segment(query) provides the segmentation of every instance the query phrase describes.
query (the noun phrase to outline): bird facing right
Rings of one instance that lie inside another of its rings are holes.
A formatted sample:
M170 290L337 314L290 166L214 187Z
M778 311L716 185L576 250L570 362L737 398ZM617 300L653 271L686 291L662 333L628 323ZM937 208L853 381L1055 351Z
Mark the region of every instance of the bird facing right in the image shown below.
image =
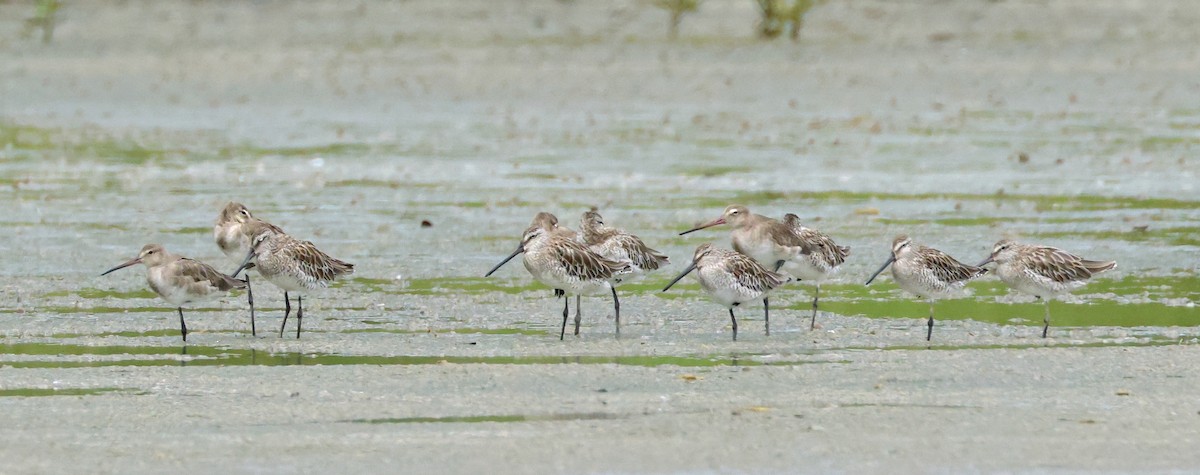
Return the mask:
M1019 292L1031 295L1044 301L1045 309L1042 337L1046 339L1050 320L1049 304L1052 297L1066 294L1075 289L1082 287L1094 275L1117 267L1116 261L1102 261L1088 260L1054 247L1022 244L1009 240L1001 240L996 243L990 256L981 262L980 266L993 262L997 264L995 271L996 275L1009 286Z
M966 294L965 285L967 281L982 275L987 271L983 268L964 264L939 250L916 244L907 235L900 235L894 239L891 254L887 260L870 278L864 285L868 285L891 264L893 278L901 289L929 300L930 312L927 324L927 342L931 339L934 322L934 303L936 299L957 297Z

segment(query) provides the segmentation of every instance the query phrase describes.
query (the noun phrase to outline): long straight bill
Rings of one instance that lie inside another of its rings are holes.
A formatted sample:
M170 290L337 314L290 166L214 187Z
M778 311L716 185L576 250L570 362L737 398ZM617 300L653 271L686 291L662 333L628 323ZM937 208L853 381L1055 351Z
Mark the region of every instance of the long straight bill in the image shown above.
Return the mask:
M519 246L513 252L502 261L486 273L484 277L488 277L511 260L519 254L523 252L523 246Z
M680 280L696 268L696 264L693 260L686 269L672 280L662 291L664 292L668 290Z
M688 234L692 232L704 229L710 227L719 225L727 223L723 217L722 217L714 220L710 222L694 228L688 230L680 233L680 236Z
M888 258L885 262L868 280L864 285L868 285L881 273L890 265L895 261L895 256L893 255Z
M120 269L131 266L137 264L141 262L141 258L134 258L113 268L108 270L100 275L103 276Z

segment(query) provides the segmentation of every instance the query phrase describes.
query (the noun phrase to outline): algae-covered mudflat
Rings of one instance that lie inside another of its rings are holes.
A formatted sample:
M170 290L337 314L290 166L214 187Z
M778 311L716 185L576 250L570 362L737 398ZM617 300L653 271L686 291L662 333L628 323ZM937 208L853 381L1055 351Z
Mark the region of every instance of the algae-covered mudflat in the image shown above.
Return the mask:
M686 17L674 42L665 38L666 13L647 2L479 2L70 2L60 6L51 43L20 37L31 4L0 1L0 196L8 203L0 218L0 472L422 473L1187 472L1200 470L1200 309L1200 160L1200 55L1200 5L1185 1L828 1L810 11L799 43L754 38L754 1L709 1ZM229 272L238 266L215 247L210 227L230 199L357 267L355 275L305 299L304 338L281 338L282 292L255 280L258 337L251 336L244 293L186 310L190 337L182 345L175 310L148 289L141 266L99 276L151 241ZM771 336L764 336L761 306L739 308L739 338L731 342L728 316L689 279L661 293L702 242L729 245L727 227L677 235L716 216L731 202L777 218L789 211L853 249L839 276L822 286L817 329L808 329L812 286L792 283L772 297ZM584 297L582 335L558 341L562 304L515 261L486 279L482 274L513 250L533 214L550 210L571 228L592 207L672 258L669 268L621 288L621 338L615 338L609 298ZM971 283L972 296L939 302L933 341L924 342L927 304L904 294L887 277L863 286L901 232L971 264L984 259L1001 237L1047 244L1120 264L1065 300L1053 302L1049 338L1041 339L1042 305L988 276Z

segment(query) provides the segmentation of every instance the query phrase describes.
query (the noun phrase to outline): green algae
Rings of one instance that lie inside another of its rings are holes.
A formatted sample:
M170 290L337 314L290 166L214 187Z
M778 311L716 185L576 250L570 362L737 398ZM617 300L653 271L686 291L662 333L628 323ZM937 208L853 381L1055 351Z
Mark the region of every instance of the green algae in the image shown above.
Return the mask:
M13 389L0 389L0 397L36 397L59 396L87 396L111 394L131 394L142 395L147 393L135 389L125 388L17 388Z
M0 345L0 367L25 368L63 368L129 366L276 366L303 365L401 365L476 364L517 365L603 364L644 367L674 366L679 367L701 367L785 365L810 364L802 361L763 361L753 355L654 356L412 356L345 355L324 353L306 353L290 352L276 353L247 349L222 348L193 345L170 347L119 345L97 346L74 345L55 343L13 343ZM54 357L50 359L25 359L13 361L3 361L5 355Z

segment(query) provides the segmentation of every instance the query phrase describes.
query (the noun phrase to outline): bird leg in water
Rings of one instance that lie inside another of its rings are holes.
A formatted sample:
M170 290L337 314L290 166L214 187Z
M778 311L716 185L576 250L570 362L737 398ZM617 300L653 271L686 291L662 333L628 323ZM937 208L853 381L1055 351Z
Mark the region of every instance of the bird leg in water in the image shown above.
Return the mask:
M181 329L182 341L186 342L187 333L188 333L184 319L181 306L177 308L179 315L180 319Z

